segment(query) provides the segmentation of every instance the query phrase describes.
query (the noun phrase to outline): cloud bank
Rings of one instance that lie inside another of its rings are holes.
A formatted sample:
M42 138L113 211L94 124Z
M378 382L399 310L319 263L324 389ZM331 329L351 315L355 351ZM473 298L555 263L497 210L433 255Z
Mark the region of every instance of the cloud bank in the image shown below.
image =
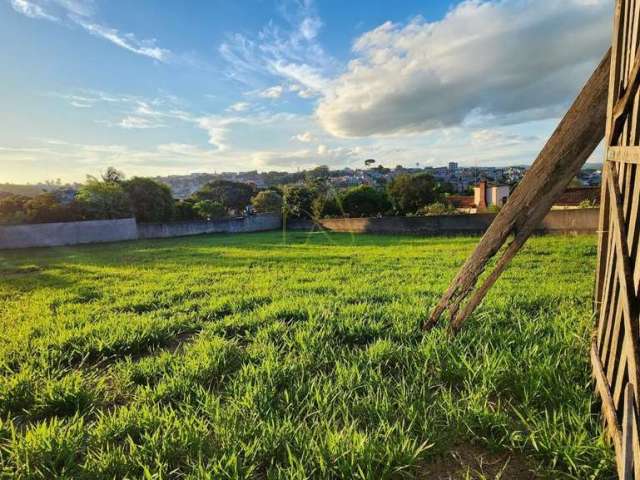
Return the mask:
M353 46L354 59L348 64L345 72L331 82L317 108L316 114L322 126L329 132L340 137L351 137L420 132L458 125L477 119L503 125L557 117L576 94L610 43L612 4L609 0L466 0L450 11L441 21L429 22L419 17L404 25L387 22L357 39Z

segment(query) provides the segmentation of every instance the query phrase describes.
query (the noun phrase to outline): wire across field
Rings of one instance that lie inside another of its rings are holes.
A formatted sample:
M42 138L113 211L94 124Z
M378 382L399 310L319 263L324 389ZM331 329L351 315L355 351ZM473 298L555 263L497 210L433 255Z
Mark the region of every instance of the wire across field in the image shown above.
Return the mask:
M420 323L478 240L335 234L288 234L269 233L214 236L0 253L0 478L384 478L440 478L434 468L465 478L537 478L530 470L542 478L613 478L612 455L604 440L591 384L588 348L593 321L591 311L596 237L541 237L532 239L458 337L450 339L443 328L424 335ZM466 456L494 458L497 465L464 465Z

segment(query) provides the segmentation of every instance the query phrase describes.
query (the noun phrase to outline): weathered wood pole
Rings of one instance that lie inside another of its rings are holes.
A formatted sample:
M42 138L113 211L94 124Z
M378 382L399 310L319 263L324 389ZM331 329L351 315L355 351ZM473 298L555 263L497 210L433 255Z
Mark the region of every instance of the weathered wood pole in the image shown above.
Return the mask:
M434 309L430 317L423 322L423 329L429 329L436 325L445 309L449 310L452 322L451 327L455 332L481 301L513 257L541 222L557 198L562 194L573 177L577 175L583 165L604 137L607 105L611 52L610 48L520 183L496 217L472 254L467 260ZM490 259L499 251L511 234L515 234L515 238L499 261L494 272L488 278L483 286L477 290L465 308L458 314L461 304L472 291Z

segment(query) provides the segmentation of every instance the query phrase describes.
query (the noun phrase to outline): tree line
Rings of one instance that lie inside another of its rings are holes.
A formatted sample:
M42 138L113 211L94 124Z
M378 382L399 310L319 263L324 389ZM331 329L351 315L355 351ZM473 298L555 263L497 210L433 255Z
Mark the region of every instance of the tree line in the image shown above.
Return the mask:
M430 174L405 174L397 176L388 184L375 186L363 185L337 190L332 186L328 176L321 170L305 177L303 181L292 185L277 185L260 191L255 185L225 180L215 180L208 183L188 198L179 200L174 199L170 187L151 178L141 177L126 178L122 172L110 167L99 177L88 176L86 181L72 198L65 198L64 191L43 193L32 197L16 194L0 194L0 223L9 224L61 222L135 217L139 222L157 222L211 220L251 213L284 213L288 218L359 217L390 215L425 215L453 211L445 200L451 191L450 185L437 183Z

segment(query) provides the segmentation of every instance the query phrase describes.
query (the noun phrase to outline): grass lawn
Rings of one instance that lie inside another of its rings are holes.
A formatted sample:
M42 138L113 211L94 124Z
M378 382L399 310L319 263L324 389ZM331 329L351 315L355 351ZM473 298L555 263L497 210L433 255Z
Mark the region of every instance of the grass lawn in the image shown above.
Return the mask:
M280 233L211 236L0 253L0 478L235 478L449 478L538 478L526 471L533 468L541 478L614 478L613 456L604 439L591 384L588 351L592 323L591 304L596 247L595 236L532 238L456 340L450 340L442 328L424 335L418 325L479 239L424 238L337 234L289 234L286 246Z

